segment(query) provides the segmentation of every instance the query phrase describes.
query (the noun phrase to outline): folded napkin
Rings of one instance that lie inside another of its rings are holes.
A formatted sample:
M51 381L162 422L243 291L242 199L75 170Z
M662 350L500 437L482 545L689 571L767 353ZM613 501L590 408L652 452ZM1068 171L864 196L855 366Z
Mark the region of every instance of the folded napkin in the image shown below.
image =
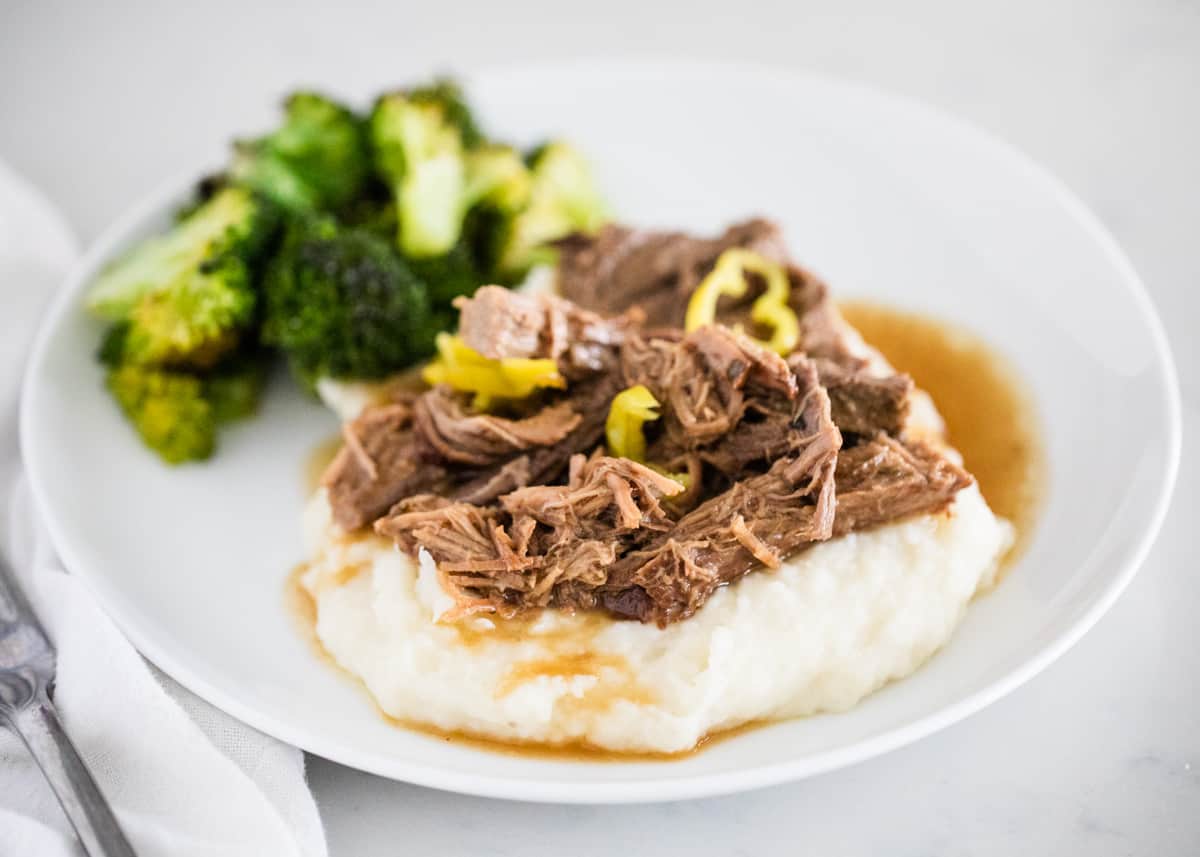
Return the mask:
M37 318L75 254L69 233L30 186L0 161L0 376L0 534L0 547L10 559L59 653L55 700L67 730L101 786L140 857L321 857L327 854L321 822L305 780L303 753L240 723L196 697L144 661L96 604L85 585L62 569L41 526L21 477L17 443L17 397L25 351ZM0 729L0 855L53 857L82 854L49 789L15 737Z

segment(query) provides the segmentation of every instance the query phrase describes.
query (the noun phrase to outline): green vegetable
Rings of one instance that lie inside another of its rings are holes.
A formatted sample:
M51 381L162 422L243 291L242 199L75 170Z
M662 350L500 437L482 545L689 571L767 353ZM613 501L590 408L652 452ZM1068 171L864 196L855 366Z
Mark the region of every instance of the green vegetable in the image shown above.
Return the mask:
M106 337L99 356L109 367L106 377L107 387L146 444L168 463L175 464L208 458L215 449L217 430L220 425L252 416L256 411L265 379L266 354L257 350L246 350L235 355L210 372L178 370L126 362L124 356L126 326L113 325Z
M471 294L486 281L475 260L472 250L467 241L461 240L445 255L434 257L407 260L408 267L426 286L431 304L435 309L447 310L455 297ZM448 326L453 326L452 320Z
M423 284L385 240L367 230L341 227L329 217L295 222L269 268L265 283L266 311L262 340L283 350L296 375L311 385L321 377L379 379L430 353L432 346L429 299Z
M216 421L211 404L205 398L203 381L194 375L134 365L121 365L109 370L106 381L108 388L145 443L165 461L172 464L209 458L215 449Z
M130 310L124 346L124 359L129 362L155 366L209 368L237 346L241 335L253 320L256 298L246 263L237 257L225 256L212 264L177 280L169 286L149 292Z
M343 226L364 229L394 244L397 233L397 223L395 206L385 191L382 198L371 195L358 198L339 212L338 219Z
M381 95L366 120L326 96L302 91L286 99L282 125L265 137L236 143L231 163L225 173L205 180L165 232L132 248L101 273L85 299L91 312L110 323L97 357L105 367L108 389L149 447L171 463L207 458L213 451L220 425L255 413L272 348L286 356L295 375L311 387L321 377L377 380L433 354L436 334L454 326L453 300L489 280L515 281L535 262L554 257L547 243L570 232L596 230L607 217L584 161L564 143L552 143L524 158L515 148L487 141L455 83L441 79L431 85Z
M173 212L173 220L175 224L182 223L204 205L221 190L229 185L227 178L223 173L206 175L196 182L191 198Z
M531 176L527 204L500 225L495 267L498 277L509 281L518 279L535 264L555 262L555 254L548 244L573 232L596 232L608 219L608 212L586 161L577 150L563 142L550 142L530 155Z
M376 102L369 122L376 171L393 192L398 222L397 243L405 257L426 258L447 254L459 242L468 212L479 203L513 209L522 205L528 195L529 174L516 151L506 146L483 144L470 116L462 113L460 100L428 96L428 90L387 93Z
M532 174L517 150L509 146L497 144L487 144L466 153L466 185L464 193L464 214L479 205L505 213L514 213L529 203L532 187Z
M398 215L398 245L406 255L417 257L437 256L448 252L457 241L462 219L461 203L466 182L462 134L438 101L418 101L403 93L392 93L377 100L370 118L370 130L376 169L393 193Z
M112 368L121 364L124 358L125 344L129 328L128 322L119 322L108 327L97 353L97 359L102 365Z
M112 321L123 321L147 294L179 287L192 290L203 281L221 282L227 278L234 289L244 288L245 274L241 269L257 257L274 232L276 218L272 207L244 189L224 188L200 205L163 235L145 240L128 251L100 274L86 297L87 308L99 317Z
M265 353L255 350L236 355L205 378L204 393L211 405L213 416L218 425L250 417L256 414L266 378L267 357Z
M108 368L106 386L149 447L170 464L207 458L214 450L218 422L252 410L250 359L230 359L252 332L257 298L253 280L256 267L275 230L276 208L244 188L226 187L189 211L166 235L139 244L102 274L88 295L88 305L98 315L113 321L97 355Z
M229 176L233 181L254 189L291 211L334 209L350 202L361 190L369 176L371 167L366 133L362 121L346 108L321 95L308 92L296 92L286 99L284 123L274 132L260 139L237 142Z
M473 147L483 142L484 138L460 89L454 81L444 78L436 80L430 85L415 88L409 91L408 97L413 101L420 104L433 104L439 106L447 120L456 127L460 134L464 145L468 147Z

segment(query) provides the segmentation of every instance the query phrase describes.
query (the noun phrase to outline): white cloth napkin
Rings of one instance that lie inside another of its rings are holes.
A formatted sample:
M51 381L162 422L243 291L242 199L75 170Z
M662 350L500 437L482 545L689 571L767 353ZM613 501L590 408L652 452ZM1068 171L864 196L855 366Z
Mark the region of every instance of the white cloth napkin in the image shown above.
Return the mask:
M75 255L72 238L37 193L0 161L0 513L0 546L11 560L59 653L55 700L67 730L101 786L140 857L324 857L327 853L320 817L305 780L303 753L240 723L196 697L144 661L101 610L81 582L61 569L21 480L17 443L17 397L24 354L40 311ZM15 737L0 729L0 856L45 857L82 854L55 799Z

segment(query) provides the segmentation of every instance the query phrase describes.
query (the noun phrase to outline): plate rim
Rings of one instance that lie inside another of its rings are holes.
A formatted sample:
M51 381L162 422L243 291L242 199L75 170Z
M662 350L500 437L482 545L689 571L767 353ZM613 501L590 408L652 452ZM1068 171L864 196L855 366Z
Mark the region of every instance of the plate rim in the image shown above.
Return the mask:
M187 689L250 726L311 753L366 772L419 785L475 796L565 804L591 804L678 800L735 793L805 778L857 763L907 745L978 712L1039 674L1076 643L1112 606L1140 569L1159 533L1175 489L1182 445L1182 407L1178 377L1165 329L1140 276L1112 234L1064 182L1017 147L981 127L916 98L840 77L760 63L667 59L581 59L469 68L461 76L468 89L474 81L569 71L640 73L678 77L707 75L765 77L858 94L876 102L889 103L965 135L973 146L990 149L1015 168L1025 171L1085 231L1115 270L1151 337L1156 374L1161 378L1166 445L1158 492L1146 525L1116 563L1120 567L1090 605L1035 654L984 686L943 708L855 743L806 756L724 772L569 784L553 778L520 778L459 772L428 764L366 754L256 710L198 676L162 649L125 609L119 592L77 557L37 474L43 465L33 425L34 378L47 356L51 334L87 282L137 225L156 215L197 180L201 170L172 178L142 198L107 226L69 270L40 324L23 373L19 418L21 454L32 494L54 546L65 566L87 586L109 617L145 657Z

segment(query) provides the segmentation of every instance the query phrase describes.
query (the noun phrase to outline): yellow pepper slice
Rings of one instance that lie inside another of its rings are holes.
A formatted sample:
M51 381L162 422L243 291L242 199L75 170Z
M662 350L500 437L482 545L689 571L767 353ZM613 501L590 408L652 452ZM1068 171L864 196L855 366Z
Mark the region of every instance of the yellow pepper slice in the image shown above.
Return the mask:
M685 471L679 472L671 472L658 465L652 464L647 464L650 468L676 482L680 485L680 489L669 496L674 496L674 493L679 493L684 492L690 489L692 484L691 474Z
M642 384L628 388L617 394L612 401L606 423L606 444L610 455L644 463L646 451L645 422L659 419L659 403L647 387Z
M733 249L724 252L718 259L713 269L696 288L688 304L685 316L685 330L689 332L714 323L719 299L723 296L740 297L745 295L748 285L743 273L740 260L736 254L747 252Z
M771 338L762 344L776 352L785 355L794 350L799 343L799 319L788 304L790 288L786 271L782 266L767 259L759 254L740 248L732 248L722 253L712 270L698 286L689 301L685 318L685 329L689 332L715 321L717 305L721 296L743 297L748 287L746 271L761 275L766 282L766 290L751 306L751 319L757 323L770 328L772 332Z
M466 345L459 336L441 332L436 339L438 355L422 372L423 379L431 385L444 383L459 391L475 393L474 404L479 411L488 408L494 399L522 399L543 388L565 388L566 382L559 372L555 361L551 359L511 358L498 359L488 358Z
M629 459L645 465L646 441L643 424L661 418L658 409L660 404L645 385L636 385L624 390L614 397L606 423L606 444L609 455ZM651 469L679 483L680 487L676 493L687 490L691 483L690 474L669 472L658 465L648 464Z
M763 343L767 348L785 356L795 350L800 341L800 330L798 317L785 300L777 303L766 299L769 295L765 294L756 300L751 309L751 318L756 323L771 328L771 337Z

